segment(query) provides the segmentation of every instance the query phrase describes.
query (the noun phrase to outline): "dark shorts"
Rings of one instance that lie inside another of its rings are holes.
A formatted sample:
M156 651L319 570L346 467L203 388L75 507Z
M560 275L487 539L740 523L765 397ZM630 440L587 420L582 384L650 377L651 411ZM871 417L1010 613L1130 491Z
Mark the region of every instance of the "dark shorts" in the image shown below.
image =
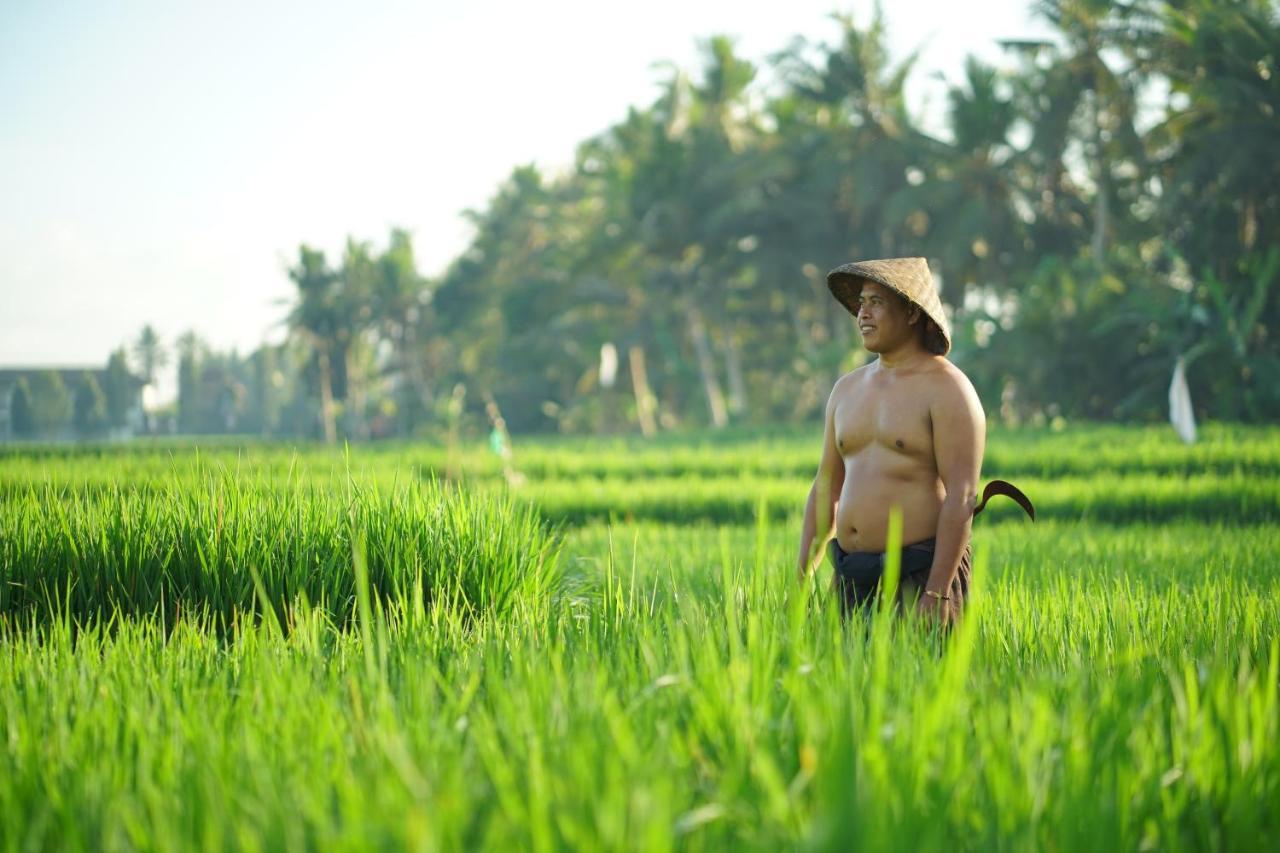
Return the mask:
M845 552L833 538L829 543L828 554L835 571L834 583L841 600L842 611L846 616L855 609L865 608L878 597L885 556L884 552ZM897 599L899 606L905 601L912 602L923 593L933 563L935 540L931 538L904 547L901 552L900 577ZM951 584L949 594L952 613L957 617L962 614L971 574L972 553L970 545L966 544L961 554L959 568Z

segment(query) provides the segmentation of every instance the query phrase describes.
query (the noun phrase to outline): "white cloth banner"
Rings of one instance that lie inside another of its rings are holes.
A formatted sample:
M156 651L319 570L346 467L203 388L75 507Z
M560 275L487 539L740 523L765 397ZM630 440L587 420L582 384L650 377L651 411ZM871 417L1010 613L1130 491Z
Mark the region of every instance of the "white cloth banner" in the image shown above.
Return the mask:
M1196 442L1196 426L1189 389L1186 380L1184 358L1180 355L1176 361L1169 390L1169 413L1170 421L1182 441L1187 444Z
M613 342L607 342L602 345L600 353L599 380L602 387L607 389L613 386L617 375L618 361L617 350Z

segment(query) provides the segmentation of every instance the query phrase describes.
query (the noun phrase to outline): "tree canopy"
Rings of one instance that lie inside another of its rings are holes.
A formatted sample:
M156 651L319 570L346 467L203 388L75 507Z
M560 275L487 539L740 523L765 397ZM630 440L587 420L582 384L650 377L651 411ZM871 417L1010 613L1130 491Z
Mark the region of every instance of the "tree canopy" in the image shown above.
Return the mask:
M419 272L410 234L395 229L382 246L352 238L336 259L303 244L287 273L297 289L285 319L289 339L241 358L179 339L179 425L186 430L301 434L330 440L441 432L455 428L459 411L478 428L499 415L511 431L612 431L803 420L815 418L835 377L864 359L847 314L826 294L825 271L853 259L924 255L937 275L956 338L951 357L972 377L988 407L1008 422L1069 418L1146 420L1163 417L1173 363L1182 355L1198 415L1258 421L1280 416L1280 161L1272 150L1280 136L1280 13L1264 0L1042 0L1034 9L1058 34L1051 42L1007 42L1013 71L969 59L948 86L944 131L931 133L906 102L915 57L891 57L882 18L833 17L833 37L824 43L795 40L764 63L747 62L725 36L707 39L696 69L664 68L660 96L578 146L570 166L552 174L528 164L513 171L483 208L467 213L474 232L467 248L437 277ZM144 372L157 362L147 329L135 348Z

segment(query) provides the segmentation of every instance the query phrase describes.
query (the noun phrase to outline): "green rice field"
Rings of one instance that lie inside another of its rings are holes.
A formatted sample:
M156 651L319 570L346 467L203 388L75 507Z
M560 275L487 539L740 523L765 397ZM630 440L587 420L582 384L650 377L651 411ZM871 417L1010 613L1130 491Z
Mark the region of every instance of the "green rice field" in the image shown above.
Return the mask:
M476 446L380 445L345 448L228 442L0 448L0 849L416 849L1256 850L1280 846L1280 429L1211 425L1187 448L1166 428L1095 426L991 432L983 476L1013 479L1038 505L1035 524L1001 498L975 522L975 584L965 620L947 637L888 611L842 624L827 591L828 570L804 587L794 579L801 511L817 461L821 433L775 430L665 436L657 440L517 439L513 462L524 481L509 485L495 456Z

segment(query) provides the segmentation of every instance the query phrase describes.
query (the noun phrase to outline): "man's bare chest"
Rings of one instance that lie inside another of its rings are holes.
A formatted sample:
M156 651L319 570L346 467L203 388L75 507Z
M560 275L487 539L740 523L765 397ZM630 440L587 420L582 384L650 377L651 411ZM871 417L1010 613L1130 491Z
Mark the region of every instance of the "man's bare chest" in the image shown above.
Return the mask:
M920 383L905 383L895 388L876 383L863 383L852 388L838 404L834 415L837 446L841 456L847 459L874 448L883 448L898 454L925 459L933 458L933 433L927 389Z

